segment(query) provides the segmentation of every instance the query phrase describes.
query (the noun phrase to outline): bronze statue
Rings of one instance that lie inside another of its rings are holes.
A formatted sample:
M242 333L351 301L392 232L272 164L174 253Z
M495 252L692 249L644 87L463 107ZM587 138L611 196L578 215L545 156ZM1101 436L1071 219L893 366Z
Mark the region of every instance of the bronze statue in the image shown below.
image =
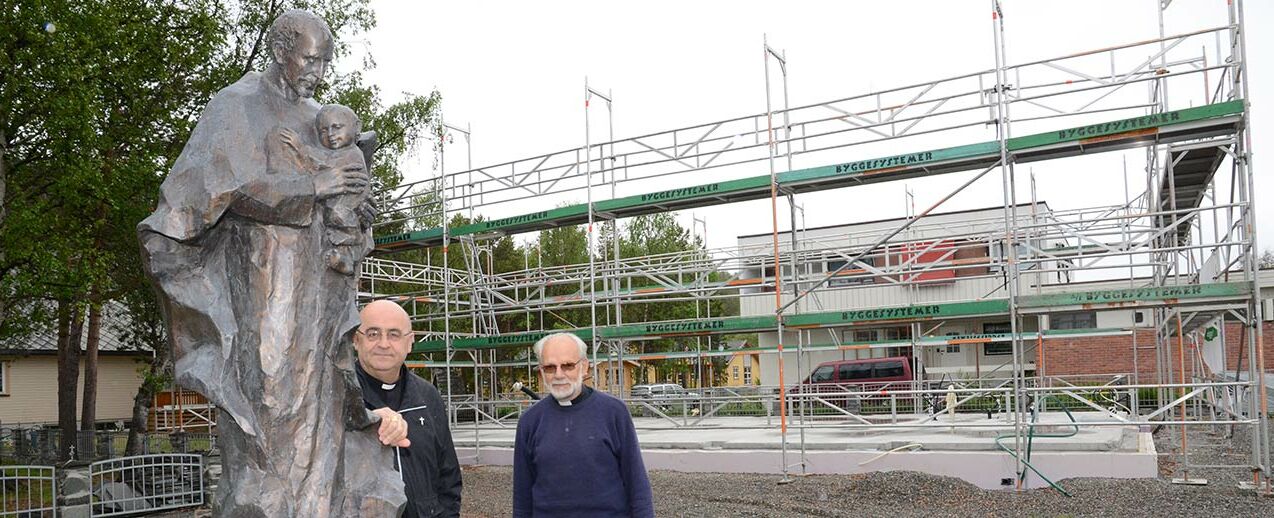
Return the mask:
M347 127L338 138L321 138L317 129L353 114L320 114L320 106L311 98L332 58L333 35L325 22L311 13L292 9L275 20L269 31L270 64L264 72L250 72L211 99L162 187L158 208L138 226L146 269L159 294L174 357L177 383L199 391L220 408L217 425L224 469L215 506L220 517L308 517L393 516L405 501L402 483L393 469L392 450L382 446L371 429L376 419L365 409L353 367L352 332L358 327L355 269L371 243L369 225L351 218L350 208L367 199L368 179L366 161L349 156ZM283 147L301 156L272 157Z

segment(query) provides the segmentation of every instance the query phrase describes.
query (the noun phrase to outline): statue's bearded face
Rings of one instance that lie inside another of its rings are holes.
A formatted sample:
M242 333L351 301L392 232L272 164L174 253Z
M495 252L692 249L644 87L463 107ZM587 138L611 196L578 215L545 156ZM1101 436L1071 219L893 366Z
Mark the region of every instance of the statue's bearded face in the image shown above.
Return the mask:
M312 97L332 59L332 41L323 34L315 34L320 31L301 31L291 49L276 49L276 61L281 68L284 80L299 97L306 98Z

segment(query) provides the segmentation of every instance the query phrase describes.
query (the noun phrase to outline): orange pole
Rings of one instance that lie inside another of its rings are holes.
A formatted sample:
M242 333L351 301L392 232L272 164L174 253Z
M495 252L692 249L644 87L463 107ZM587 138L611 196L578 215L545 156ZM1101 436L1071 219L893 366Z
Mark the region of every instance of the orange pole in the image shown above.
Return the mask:
M1188 468L1185 467L1187 462L1186 455L1188 442L1187 435L1187 430L1185 426L1186 417L1185 415L1187 401L1182 401L1180 405L1179 412L1181 427L1181 445L1182 463L1183 467L1182 471L1185 479L1188 480ZM1181 383L1186 383L1186 379L1184 375L1185 367L1184 356L1183 325L1181 319L1180 311L1177 312L1177 328L1178 334L1177 338L1179 353L1179 378ZM1181 387L1179 393L1183 398L1186 391L1186 387Z
M1036 355L1036 366L1037 376L1043 376L1042 349L1042 331L1039 332L1037 332Z
M775 283L775 297L776 319L779 324L776 330L780 331L777 335L778 371L780 406L780 413L781 433L785 435L787 431L786 408L786 389L784 375L783 337L781 333L782 325L782 316L780 311L782 307L781 295L782 291L780 255L778 243L777 210L777 177L774 171L773 163L774 143L772 113L767 113L767 133L770 157L771 181L772 239L774 258L773 272ZM767 73L767 111L769 106L768 91L768 55L766 55Z
M1257 366L1258 375L1256 380L1261 402L1261 410L1256 417L1261 417L1261 413L1265 413L1268 422L1268 396L1265 384L1265 362L1263 348L1263 333L1259 332L1256 334ZM1267 478L1267 488L1266 492L1270 493L1274 488L1271 480ZM1259 326L1263 325L1262 321L1256 323ZM1254 315L1249 318L1256 318ZM1256 431L1259 432L1259 425ZM1238 374L1236 371L1236 379Z

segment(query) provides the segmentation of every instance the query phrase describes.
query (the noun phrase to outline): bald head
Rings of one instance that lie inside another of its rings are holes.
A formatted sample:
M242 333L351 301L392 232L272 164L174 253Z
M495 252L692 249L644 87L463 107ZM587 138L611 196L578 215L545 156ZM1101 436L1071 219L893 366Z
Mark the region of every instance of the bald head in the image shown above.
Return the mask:
M364 307L360 314L361 325L354 341L360 364L366 372L386 383L396 383L400 375L402 365L411 349L413 335L408 314L399 305L387 300L376 300Z
M395 320L394 324L399 324L404 328L408 328L410 324L410 320L406 311L399 305L391 301L382 299L374 301L366 305L360 313L360 319L365 327L369 318L375 319L382 318Z

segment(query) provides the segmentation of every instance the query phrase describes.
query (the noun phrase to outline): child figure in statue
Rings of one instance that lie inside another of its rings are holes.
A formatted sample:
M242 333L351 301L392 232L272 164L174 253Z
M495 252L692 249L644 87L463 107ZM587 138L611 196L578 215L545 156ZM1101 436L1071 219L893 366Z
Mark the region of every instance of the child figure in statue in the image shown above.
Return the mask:
M315 123L320 144L327 150L305 153L301 139L294 132L285 129L279 130L282 143L293 152L295 160L307 171L313 174L336 174L352 165L357 165L366 170L364 154L355 144L361 128L361 122L352 109L342 105L330 104L322 107L317 114ZM323 201L323 211L326 230L325 237L327 248L324 259L329 268L346 275L353 275L356 262L365 254L367 234L371 221L365 221L360 216L359 207L369 199L369 190L356 194L344 194L331 197Z

